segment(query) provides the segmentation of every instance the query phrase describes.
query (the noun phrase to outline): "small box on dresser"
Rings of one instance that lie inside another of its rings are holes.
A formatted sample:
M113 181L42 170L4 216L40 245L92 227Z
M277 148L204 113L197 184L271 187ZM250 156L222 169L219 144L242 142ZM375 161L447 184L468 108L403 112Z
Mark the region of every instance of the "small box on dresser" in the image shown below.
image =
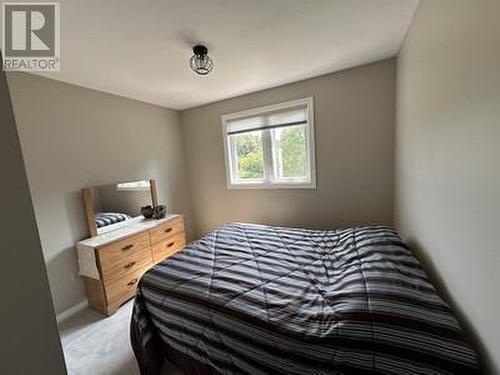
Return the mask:
M85 280L90 307L106 315L111 315L125 302L135 295L137 284L142 275L155 264L183 249L186 243L183 215L169 215L165 218L158 220L140 220L116 230L81 241L77 245L80 269L80 274Z

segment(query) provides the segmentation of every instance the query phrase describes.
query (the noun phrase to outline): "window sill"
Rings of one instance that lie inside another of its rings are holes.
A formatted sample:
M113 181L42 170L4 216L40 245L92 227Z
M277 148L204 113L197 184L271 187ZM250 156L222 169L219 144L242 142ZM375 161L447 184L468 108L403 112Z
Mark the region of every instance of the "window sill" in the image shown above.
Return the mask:
M290 190L299 189L316 189L316 183L314 182L312 183L308 182L306 183L235 183L237 184L232 183L228 183L227 188L231 190L246 189L292 189Z

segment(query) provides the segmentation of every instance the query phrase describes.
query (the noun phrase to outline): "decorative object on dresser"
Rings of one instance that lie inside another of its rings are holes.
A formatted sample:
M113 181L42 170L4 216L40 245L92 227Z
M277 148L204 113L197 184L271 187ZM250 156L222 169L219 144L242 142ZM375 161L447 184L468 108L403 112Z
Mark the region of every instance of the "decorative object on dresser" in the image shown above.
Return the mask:
M153 218L156 219L160 219L165 217L166 215L166 207L163 205L158 205L154 207L153 212Z
M103 200L107 186L83 189L85 211L90 233L97 233L91 237L77 243L79 267L79 273L85 280L90 307L106 315L111 315L125 302L134 296L137 284L142 274L155 264L183 249L186 243L183 215L175 214L165 215L165 206L159 211L164 217L160 219L147 219L139 214L140 204L136 206L137 212L130 211L126 206L131 206L130 202L125 202L122 197L108 200L122 202L123 206L112 206L113 214L106 212L111 218L115 215L126 215L127 219L102 227L95 222L101 212L95 208L105 211L110 211ZM119 189L130 189L136 204L139 191L147 192L148 198L153 205L157 208L156 185L152 179L131 183L112 184L114 191L122 193ZM99 198L99 203L93 200ZM141 204L149 203L145 201Z
M148 219L153 217L154 213L154 208L150 205L146 205L148 206L141 207L141 213L144 217Z

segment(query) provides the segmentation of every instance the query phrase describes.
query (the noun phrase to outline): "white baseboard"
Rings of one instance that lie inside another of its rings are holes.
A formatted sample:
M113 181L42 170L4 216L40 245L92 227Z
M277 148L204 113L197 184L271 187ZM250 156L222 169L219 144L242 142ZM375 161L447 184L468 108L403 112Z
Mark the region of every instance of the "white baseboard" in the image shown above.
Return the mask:
M58 324L62 322L64 320L74 315L88 307L88 302L89 301L85 300L76 305L64 311L59 314L57 314L56 319Z

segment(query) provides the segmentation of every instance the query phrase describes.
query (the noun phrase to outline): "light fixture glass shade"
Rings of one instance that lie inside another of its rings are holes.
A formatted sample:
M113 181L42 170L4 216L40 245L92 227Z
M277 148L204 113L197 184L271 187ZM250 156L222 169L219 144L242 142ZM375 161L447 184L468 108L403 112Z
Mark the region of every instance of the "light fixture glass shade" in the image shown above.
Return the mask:
M195 46L193 49L194 54L190 60L190 66L193 71L200 75L206 75L211 72L214 66L213 62L207 54L207 49L203 46Z

